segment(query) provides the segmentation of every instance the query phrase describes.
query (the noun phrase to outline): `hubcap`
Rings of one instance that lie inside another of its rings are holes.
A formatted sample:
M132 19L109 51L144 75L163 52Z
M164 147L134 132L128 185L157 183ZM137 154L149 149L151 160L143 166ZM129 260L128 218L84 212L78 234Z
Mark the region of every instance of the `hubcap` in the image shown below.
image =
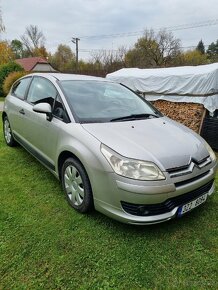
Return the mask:
M11 134L11 130L9 122L7 119L5 119L4 124L4 135L7 143L10 143L12 135Z
M64 180L66 191L70 200L74 205L78 206L82 204L84 199L84 189L82 179L78 171L73 165L69 165L65 170L64 176Z

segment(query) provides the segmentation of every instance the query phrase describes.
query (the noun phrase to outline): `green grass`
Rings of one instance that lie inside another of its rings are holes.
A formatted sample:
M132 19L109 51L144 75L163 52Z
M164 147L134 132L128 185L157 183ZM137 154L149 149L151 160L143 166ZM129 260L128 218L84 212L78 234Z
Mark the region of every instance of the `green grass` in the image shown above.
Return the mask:
M0 278L0 289L167 289L218 289L217 265L218 235L218 194L213 195L204 205L180 219L154 226L128 226L112 220L96 212L86 215L82 215L71 209L66 202L59 182L41 165L21 147L10 148L5 145L0 131ZM218 187L218 173L215 183Z
M4 97L0 97L0 102L4 102L5 98Z

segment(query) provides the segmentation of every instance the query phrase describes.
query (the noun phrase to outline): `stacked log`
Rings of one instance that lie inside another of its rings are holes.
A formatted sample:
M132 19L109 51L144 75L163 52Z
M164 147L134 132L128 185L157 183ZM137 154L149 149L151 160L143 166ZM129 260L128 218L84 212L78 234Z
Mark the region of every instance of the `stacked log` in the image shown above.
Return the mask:
M205 109L204 108L202 104L186 103L178 103L167 101L162 100L159 100L152 102L155 107L165 115L172 119L181 123L198 133L200 132L202 121L202 117L203 119Z

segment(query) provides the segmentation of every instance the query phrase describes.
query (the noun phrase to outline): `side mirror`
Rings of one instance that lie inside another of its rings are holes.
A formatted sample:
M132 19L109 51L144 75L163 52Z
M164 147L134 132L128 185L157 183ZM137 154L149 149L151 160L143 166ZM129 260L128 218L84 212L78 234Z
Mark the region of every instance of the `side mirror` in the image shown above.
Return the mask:
M52 117L52 112L51 105L47 103L40 103L33 106L33 111L38 113L42 113L46 114L48 122L49 121L51 121Z

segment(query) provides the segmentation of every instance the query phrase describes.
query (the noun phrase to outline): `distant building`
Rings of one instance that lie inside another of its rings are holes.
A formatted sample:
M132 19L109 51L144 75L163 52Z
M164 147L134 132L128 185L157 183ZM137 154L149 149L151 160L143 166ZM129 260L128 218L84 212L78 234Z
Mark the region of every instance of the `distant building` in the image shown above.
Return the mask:
M28 58L16 59L16 62L23 67L25 71L44 72L54 72L56 71L47 60L41 57L30 57Z

